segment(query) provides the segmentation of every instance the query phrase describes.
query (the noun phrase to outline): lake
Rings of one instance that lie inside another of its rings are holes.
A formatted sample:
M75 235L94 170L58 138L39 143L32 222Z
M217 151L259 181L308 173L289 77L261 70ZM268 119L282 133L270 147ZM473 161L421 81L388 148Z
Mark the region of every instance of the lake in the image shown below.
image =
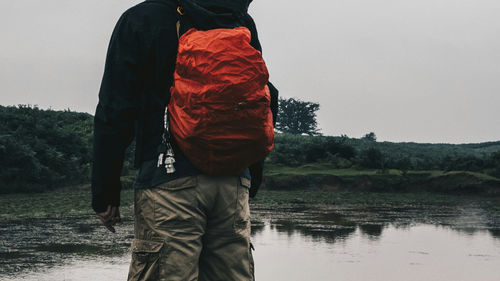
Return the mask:
M388 199L392 195L385 195L382 205L380 200L367 200L342 204L310 204L299 201L289 204L270 205L256 202L252 203L252 240L255 247L256 281L297 280L440 280L469 280L500 281L500 212L482 207L481 198L461 199L460 204L438 202L417 204L413 201L395 203ZM126 280L130 256L128 249L132 236L133 223L131 216L124 214L124 221L114 236L99 227L92 215L9 220L0 225L0 280Z

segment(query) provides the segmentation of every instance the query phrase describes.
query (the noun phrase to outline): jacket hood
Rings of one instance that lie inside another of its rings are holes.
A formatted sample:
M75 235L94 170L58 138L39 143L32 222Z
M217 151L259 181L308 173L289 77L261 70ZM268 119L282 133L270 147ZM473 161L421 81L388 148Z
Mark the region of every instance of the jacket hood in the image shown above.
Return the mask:
M252 0L179 0L181 7L185 7L198 6L198 7L214 11L214 10L221 9L230 10L234 12L247 12L249 6Z
M198 29L205 30L216 28L233 28L237 26L241 26L241 19L242 15L247 15L248 7L252 0L177 0L180 6L184 15L181 19L181 35L190 28L194 27Z

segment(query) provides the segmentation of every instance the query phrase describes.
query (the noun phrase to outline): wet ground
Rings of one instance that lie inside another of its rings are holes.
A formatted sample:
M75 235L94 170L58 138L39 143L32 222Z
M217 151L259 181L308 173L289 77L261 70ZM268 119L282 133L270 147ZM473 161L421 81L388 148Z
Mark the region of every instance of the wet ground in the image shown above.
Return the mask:
M383 198L326 204L312 204L306 200L292 200L288 203L253 202L252 207L252 236L255 246L256 280L452 280L500 280L500 212L485 208L481 198L447 202L447 198L436 201L420 202L416 200L390 200L391 195L385 194ZM133 224L130 211L124 210L124 223L117 228L117 233L113 235L101 228L93 216L85 215L11 219L0 221L0 280L126 280Z

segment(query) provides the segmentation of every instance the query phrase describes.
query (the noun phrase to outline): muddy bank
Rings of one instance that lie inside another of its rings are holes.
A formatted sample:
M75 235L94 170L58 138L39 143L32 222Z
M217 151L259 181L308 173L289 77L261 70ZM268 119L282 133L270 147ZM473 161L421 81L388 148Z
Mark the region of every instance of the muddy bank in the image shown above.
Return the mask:
M467 172L457 172L443 173L439 175L434 175L430 173L404 174L399 175L379 173L371 175L367 174L353 175L311 174L275 174L266 176L265 184L264 188L272 190L316 189L325 190L390 192L430 192L456 194L479 195L491 195L500 196L500 180L489 177L484 177Z

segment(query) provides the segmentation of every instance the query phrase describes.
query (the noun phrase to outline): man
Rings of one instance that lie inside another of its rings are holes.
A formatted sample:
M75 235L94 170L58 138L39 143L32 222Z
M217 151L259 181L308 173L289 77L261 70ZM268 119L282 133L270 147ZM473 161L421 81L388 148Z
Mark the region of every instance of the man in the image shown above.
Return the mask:
M166 173L164 167L157 167L158 149L162 141L164 110L169 101L177 52L178 38L177 22L179 18L178 2L173 0L147 0L129 9L120 17L110 41L94 124L94 161L92 171L92 206L103 225L113 232L115 224L120 221L120 178L125 151L135 137L135 166L138 170L135 186L135 224L129 280L254 280L250 238L249 195L254 197L262 177L262 163L256 163L235 176L209 177L199 172L173 143L176 163L174 173ZM184 2L208 4L212 2L234 8L231 12L238 13L243 25L251 31L251 46L260 50L255 24L246 11L251 0L184 0ZM277 90L269 83L272 100L273 118L277 108Z

